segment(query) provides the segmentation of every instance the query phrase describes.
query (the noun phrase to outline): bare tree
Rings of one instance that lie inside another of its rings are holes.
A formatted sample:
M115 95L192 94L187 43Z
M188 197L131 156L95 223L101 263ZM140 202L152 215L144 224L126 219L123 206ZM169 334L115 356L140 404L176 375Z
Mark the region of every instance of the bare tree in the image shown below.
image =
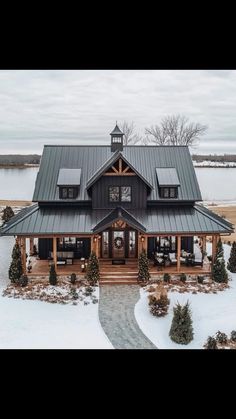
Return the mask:
M142 138L139 134L135 133L135 126L133 121L130 123L126 121L122 121L124 122L120 125L121 129L121 130L124 134L124 145L137 144L138 142L142 142Z
M145 128L145 133L149 140L149 142L153 142L159 145L184 145L193 146L197 143L201 136L205 134L207 130L207 126L199 123L195 123L189 122L188 118L182 115L171 115L163 118L159 125L152 126L149 128Z

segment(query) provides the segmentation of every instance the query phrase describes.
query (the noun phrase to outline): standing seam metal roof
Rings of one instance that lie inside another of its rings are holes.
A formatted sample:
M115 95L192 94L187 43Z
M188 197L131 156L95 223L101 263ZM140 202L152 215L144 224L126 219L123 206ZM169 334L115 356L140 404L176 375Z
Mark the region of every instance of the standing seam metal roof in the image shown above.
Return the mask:
M111 212L110 210L94 210L86 208L70 207L41 207L34 205L20 212L1 228L0 235L21 235L68 234L85 233L92 234L94 228L107 221L111 222L120 215L118 213L118 208ZM197 205L195 206L180 206L151 208L139 210L129 210L129 212L121 208L121 216L138 229L142 227L146 228L146 233L159 234L178 234L223 233L233 233L233 225L228 221L222 219L214 213L201 206Z
M116 154L111 151L110 146L59 146L45 146L43 152L34 192L33 201L54 201L63 202L59 197L59 189L57 186L58 173L61 168L76 169L81 168L81 176L80 189L76 201L87 200L92 200L86 188L88 180L92 178L97 171L103 167L106 162ZM122 156L126 159L153 188L148 196L148 200L161 201L158 190L158 185L156 173L156 168L162 168L171 167L176 169L180 183L178 195L178 200L191 201L201 201L202 199L191 157L187 146L125 146L122 152Z

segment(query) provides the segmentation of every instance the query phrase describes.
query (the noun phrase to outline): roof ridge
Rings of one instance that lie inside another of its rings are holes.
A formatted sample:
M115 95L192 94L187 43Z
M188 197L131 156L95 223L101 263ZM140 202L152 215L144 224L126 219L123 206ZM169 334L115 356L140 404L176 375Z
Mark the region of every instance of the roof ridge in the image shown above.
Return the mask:
M225 220L226 222L225 224L223 220L222 222L221 220L215 218L208 213L211 212L209 209L203 206L202 206L204 209L201 208L201 206L197 204L195 204L194 207L197 211L201 213L213 221L217 223L223 227L223 228L227 227L228 228L233 228L233 223L232 223L227 220ZM213 214L217 216L217 218L221 218L218 216L219 215L212 212ZM205 210L207 210L208 211L204 211L205 208ZM228 227L227 225L228 223Z

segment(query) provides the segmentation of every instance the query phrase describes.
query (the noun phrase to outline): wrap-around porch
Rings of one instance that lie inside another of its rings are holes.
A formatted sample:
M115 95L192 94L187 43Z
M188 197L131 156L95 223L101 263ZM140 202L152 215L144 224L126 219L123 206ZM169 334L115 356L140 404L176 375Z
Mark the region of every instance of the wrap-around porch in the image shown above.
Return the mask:
M109 257L104 257L103 240L102 234L86 235L75 235L70 238L77 238L81 243L85 238L88 244L87 249L87 254L82 257L74 257L74 252L69 249L66 251L61 245L65 236L43 236L34 237L18 236L17 239L20 244L22 252L23 271L31 276L48 276L50 263L54 263L58 275L69 275L73 272L82 276L85 274L89 255L91 251L94 251L99 259L101 278L116 278L118 275L127 278L137 279L138 269L138 256L144 250L148 253L149 265L151 277L159 273L168 273L172 274L185 273L190 275L195 274L203 274L210 275L212 263L206 256L206 244L207 240L212 242L212 261L214 261L216 250L217 241L219 240L220 235L182 235L163 236L141 234L137 231L135 244L136 252L132 257L115 258ZM48 256L44 260L34 253L35 245L38 250L38 242L43 239L47 239L51 241L53 250L48 252ZM189 243L192 243L192 249L189 248Z

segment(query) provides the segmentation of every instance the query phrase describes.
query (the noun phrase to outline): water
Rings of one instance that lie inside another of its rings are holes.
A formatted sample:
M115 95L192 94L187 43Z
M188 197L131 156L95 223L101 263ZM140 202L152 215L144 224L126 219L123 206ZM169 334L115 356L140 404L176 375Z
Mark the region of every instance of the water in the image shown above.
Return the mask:
M236 168L195 168L196 173L202 195L203 201L225 201L230 203L230 201L236 201Z
M32 200L35 183L36 178L39 168L37 167L32 167L28 168L0 168L0 200Z
M236 201L236 168L195 168L195 169L204 201ZM38 171L38 167L32 168L24 168L20 169L16 168L4 169L0 168L0 200L6 199L13 200L32 200L36 177Z

